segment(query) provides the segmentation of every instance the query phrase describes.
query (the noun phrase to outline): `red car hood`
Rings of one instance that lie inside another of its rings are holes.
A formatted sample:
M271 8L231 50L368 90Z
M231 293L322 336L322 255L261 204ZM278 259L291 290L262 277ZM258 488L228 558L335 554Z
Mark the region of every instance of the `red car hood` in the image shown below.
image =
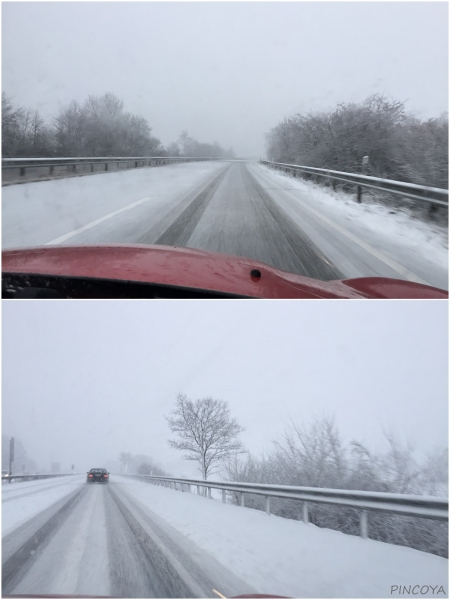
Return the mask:
M99 246L53 246L3 251L3 273L15 273L101 279L147 283L220 292L248 297L274 299L305 298L436 298L445 299L449 293L436 288L402 280L375 277L325 282L282 271L255 260L222 254L185 248L144 245L118 245Z

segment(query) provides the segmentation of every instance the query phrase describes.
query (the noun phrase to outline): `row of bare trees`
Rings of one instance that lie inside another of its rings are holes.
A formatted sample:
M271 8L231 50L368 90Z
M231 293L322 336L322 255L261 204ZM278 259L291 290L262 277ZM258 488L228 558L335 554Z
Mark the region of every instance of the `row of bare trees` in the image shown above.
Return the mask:
M384 432L387 443L386 450L381 453L372 452L366 445L356 440L344 444L333 418L326 416L319 417L308 424L289 423L281 437L273 442L272 449L258 457L247 452L239 438L244 430L232 416L227 402L209 397L193 401L183 394L178 394L175 405L166 420L174 437L168 441L171 448L183 451L183 458L196 462L203 480L215 472L225 481L257 483L408 494L448 496L448 449L437 449L418 461L415 457L413 444L401 442L393 432ZM369 514L369 530L371 539L410 547L448 557L448 524L438 521L374 512ZM310 503L309 518L314 525L353 535L360 535L360 515L358 510L338 506ZM150 460L146 460L122 452L120 459L123 471L131 473L167 475ZM296 501L272 498L271 513L294 520L303 520L302 505ZM246 507L265 511L265 501L262 496L246 494ZM238 494L232 495L232 501L237 504L241 501Z
M436 450L419 463L414 457L414 449L410 444L400 442L393 433L385 433L389 449L382 454L372 452L362 443L355 441L345 445L342 441L333 419L323 416L309 425L290 424L282 437L274 442L273 449L259 458L250 454L237 456L227 464L224 475L227 480L233 481L341 489L348 489L409 494L448 496L448 458L447 449ZM369 513L369 531L372 539L411 547L447 557L448 533L447 523L380 513L375 512ZM330 505L310 504L310 521L317 526L338 530L348 534L359 535L359 511ZM281 499L273 500L271 509L274 514L297 520L302 520L302 503ZM246 499L246 506L265 511L264 500L257 496Z
M216 142L212 144L205 143L201 143L189 136L187 131L183 131L180 135L177 143L173 143L168 148L169 156L189 156L202 157L225 158L234 159L235 155L232 148L225 150ZM172 150L174 153L170 153Z
M2 157L17 157L124 156L187 156L227 158L234 157L232 149L225 150L216 142L212 144L199 143L188 135L186 131L182 132L177 143L172 143L165 149L160 140L152 135L152 129L145 118L124 111L124 102L112 94L107 93L100 97L90 96L81 104L75 101L59 111L50 124L46 124L38 111L14 106L11 99L2 92Z
M419 463L415 458L413 446L409 443L403 443L391 432L385 432L387 450L383 453L374 453L364 444L356 440L344 445L333 418L326 416L318 418L308 425L291 422L283 436L274 442L271 450L258 458L245 451L239 437L243 429L231 415L227 401L204 398L193 401L183 394L179 394L172 412L166 419L175 439L168 440L171 447L184 452L184 458L197 462L204 481L211 474L218 471L225 480L231 481L408 494L448 496L448 449L435 450ZM448 533L447 523L375 512L369 515L370 535L372 539L411 547L447 557ZM337 530L348 534L360 535L359 510L313 503L310 508L310 521L317 526ZM293 500L273 499L271 509L274 514L296 520L302 520L302 504ZM260 496L247 495L246 506L265 511L265 500ZM237 503L241 500L236 493L232 500Z
M332 111L305 115L299 114L285 119L266 135L267 153L269 159L274 161L351 172L362 172L362 156L369 156L368 175L443 188L448 188L448 114L424 121L406 113L404 103L391 100L382 95L373 95L360 104L354 103L340 104Z

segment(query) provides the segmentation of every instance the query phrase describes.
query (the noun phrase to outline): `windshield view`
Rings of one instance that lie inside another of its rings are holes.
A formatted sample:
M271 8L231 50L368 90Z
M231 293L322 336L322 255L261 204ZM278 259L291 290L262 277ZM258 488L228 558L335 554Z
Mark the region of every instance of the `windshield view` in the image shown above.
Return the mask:
M201 293L235 297L422 297L448 290L448 216L447 7L444 3L19 3L3 3L2 200L3 297L175 297L180 287L187 294ZM362 278L379 278L375 284L329 285ZM409 286L382 286L385 279L407 281Z
M2 515L2 597L223 598L242 597L337 598L448 597L448 513L447 302L203 302L3 302Z

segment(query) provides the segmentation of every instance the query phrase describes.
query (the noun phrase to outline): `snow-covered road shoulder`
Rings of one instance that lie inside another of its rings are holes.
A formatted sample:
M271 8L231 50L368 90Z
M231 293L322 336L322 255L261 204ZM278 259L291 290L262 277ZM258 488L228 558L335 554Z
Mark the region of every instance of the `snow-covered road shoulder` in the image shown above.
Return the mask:
M436 586L434 596L441 585L446 592L438 595L445 597L448 591L448 563L446 559L412 549L360 538L271 515L255 510L222 503L199 496L152 485L123 477L114 476L114 481L122 486L125 492L143 504L242 579L261 594L285 595L291 597L392 597L392 586ZM434 595L431 590L426 595Z
M52 478L25 482L21 482L6 484L2 484L2 537L10 533L37 515L74 491L81 486L85 484L85 475Z
M408 209L396 208L372 201L358 204L349 193L333 190L317 183L300 179L281 173L261 164L254 164L253 169L288 193L293 201L297 201L299 205L320 212L327 219L370 245L376 250L384 252L415 273L429 284L448 289L448 227L431 221L427 222L414 217ZM351 270L345 273L348 277L361 276L360 272L354 274ZM291 218L298 221L298 216L292 211ZM345 268L338 260L339 267L345 272ZM429 281L432 272L433 281Z

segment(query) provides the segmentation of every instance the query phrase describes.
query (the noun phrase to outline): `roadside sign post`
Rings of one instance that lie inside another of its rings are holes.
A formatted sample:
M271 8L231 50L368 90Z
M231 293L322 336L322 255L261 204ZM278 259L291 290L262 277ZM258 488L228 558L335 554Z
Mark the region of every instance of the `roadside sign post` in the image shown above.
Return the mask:
M10 444L9 463L9 475L11 478L12 472L12 464L14 461L14 440L13 436L10 440ZM11 482L11 479L8 481Z
M362 157L362 172L363 174L367 174L369 162L369 156L367 155ZM357 202L361 204L362 192L362 188L361 186L357 186Z

